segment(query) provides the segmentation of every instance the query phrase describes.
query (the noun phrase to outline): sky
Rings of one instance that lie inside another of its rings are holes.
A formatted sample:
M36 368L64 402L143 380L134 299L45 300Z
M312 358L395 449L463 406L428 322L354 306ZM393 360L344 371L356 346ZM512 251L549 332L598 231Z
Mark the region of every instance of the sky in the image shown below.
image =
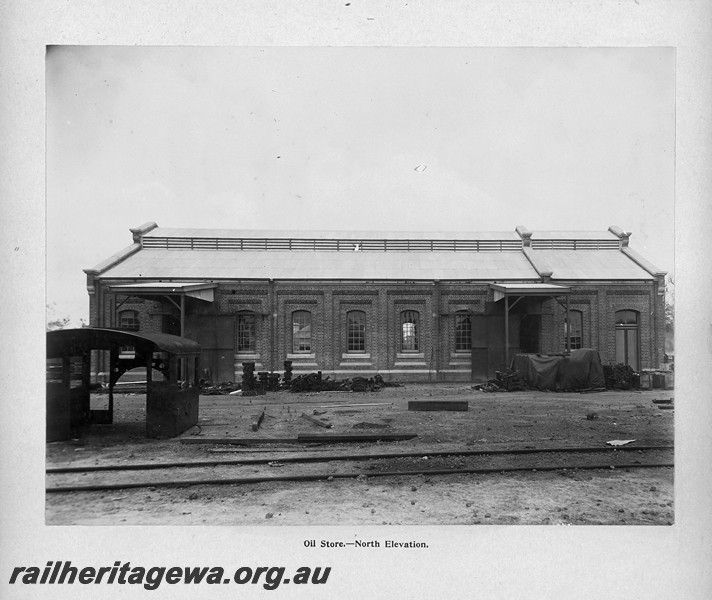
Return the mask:
M84 269L92 267L133 242L129 230L151 220L164 227L325 230L429 231L513 231L518 224L533 230L600 230L616 225L633 233L630 246L671 275L674 268L675 52L670 48L425 48L52 46L46 56L47 148L47 300L50 317L69 317L75 326L89 315Z

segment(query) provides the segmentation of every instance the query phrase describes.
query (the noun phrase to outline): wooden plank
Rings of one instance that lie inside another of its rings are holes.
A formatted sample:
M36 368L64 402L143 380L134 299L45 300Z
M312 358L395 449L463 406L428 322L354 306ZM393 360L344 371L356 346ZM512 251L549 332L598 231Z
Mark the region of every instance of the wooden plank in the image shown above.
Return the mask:
M393 441L412 439L417 437L417 433L404 433L400 434L388 433L363 433L353 434L335 433L323 434L301 433L298 436L298 442L314 442L333 443L350 442Z
M298 438L227 438L202 436L200 437L189 437L181 438L180 441L183 444L223 444L246 445L264 444L287 443L298 443Z
M408 402L408 411L469 411L469 404L467 401L451 400L414 400Z
M302 419L303 418L314 424L324 428L331 428L332 424L321 421L303 413L301 415Z
M253 422L251 426L252 431L257 431L262 423L263 422L265 416L266 406L262 411L257 420L257 421Z
M393 402L387 402L383 403L347 403L324 405L320 405L319 408L338 408L358 406L388 406L393 405Z

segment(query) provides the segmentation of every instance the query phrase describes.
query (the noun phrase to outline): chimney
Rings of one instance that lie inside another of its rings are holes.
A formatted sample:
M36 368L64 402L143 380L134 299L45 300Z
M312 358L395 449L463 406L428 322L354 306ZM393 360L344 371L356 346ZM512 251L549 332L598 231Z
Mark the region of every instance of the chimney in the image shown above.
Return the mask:
M147 222L137 228L131 228L130 231L133 235L133 239L134 243L140 243L141 241L142 235L158 227L155 222Z
M532 232L525 227L520 225L516 227L516 231L522 239L523 245L525 247L531 247L531 240Z
M610 226L609 231L619 238L619 248L622 249L628 247L630 237L633 233L623 231L620 227L616 226Z

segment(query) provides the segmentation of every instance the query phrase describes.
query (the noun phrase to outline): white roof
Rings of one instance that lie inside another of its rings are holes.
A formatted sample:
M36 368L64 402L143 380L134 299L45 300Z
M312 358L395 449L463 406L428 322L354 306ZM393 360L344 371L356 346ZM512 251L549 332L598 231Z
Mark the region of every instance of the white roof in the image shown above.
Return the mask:
M337 279L354 280L358 279L399 280L474 280L537 279L538 275L522 252L391 252L279 251L234 251L143 249L102 273L101 278L196 279L210 280L219 279Z
M568 231L533 231L531 246L526 246L517 232L423 232L244 230L225 229L161 228L149 223L133 231L135 243L87 272L105 278L140 280L168 280L167 285L188 281L263 279L380 280L539 281L550 273L552 280L652 280L659 271L628 247L619 247L617 235L610 230L604 232Z
M532 250L530 254L540 270L551 271L553 279L566 280L573 279L614 280L629 279L638 280L643 279L651 281L654 277L619 250L582 250L578 251L562 250Z

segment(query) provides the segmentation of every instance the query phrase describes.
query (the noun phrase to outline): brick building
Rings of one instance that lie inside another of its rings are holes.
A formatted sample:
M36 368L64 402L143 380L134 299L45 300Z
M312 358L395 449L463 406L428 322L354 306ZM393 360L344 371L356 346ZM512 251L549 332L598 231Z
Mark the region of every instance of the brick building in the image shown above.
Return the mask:
M203 348L202 365L214 381L240 381L242 362L255 361L257 371L282 371L284 360L292 360L295 374L320 370L337 378L375 375L402 381L464 381L488 379L518 352L558 353L582 347L598 349L603 362L625 362L637 370L660 366L664 349L664 274L629 247L630 234L612 226L606 232L529 231L522 226L511 232L469 233L281 232L161 228L151 222L132 230L133 244L86 272L92 326L184 335L199 342Z

